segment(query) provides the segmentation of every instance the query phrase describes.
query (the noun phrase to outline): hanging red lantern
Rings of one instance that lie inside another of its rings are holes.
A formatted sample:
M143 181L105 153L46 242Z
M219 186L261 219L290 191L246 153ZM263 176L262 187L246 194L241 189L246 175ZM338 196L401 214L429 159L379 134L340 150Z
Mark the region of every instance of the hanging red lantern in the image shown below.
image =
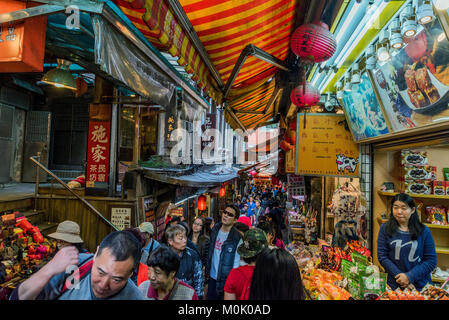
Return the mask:
M224 197L226 193L226 189L225 186L221 186L219 190L219 197Z
M327 60L333 56L337 48L337 44L333 34L329 32L329 28L327 24L321 21L317 21L312 23L299 26L292 35L291 44L291 50L302 60L309 63L319 63Z
M257 171L253 170L252 170L248 173L253 177L255 177L257 175Z
M291 92L291 102L295 105L299 107L310 107L318 103L320 99L320 95L317 89L312 85L307 81L304 89L304 84L300 84L295 88Z
M198 210L202 211L206 209L207 207L207 200L205 196L204 195L200 195L202 196L199 196L197 202L197 206Z

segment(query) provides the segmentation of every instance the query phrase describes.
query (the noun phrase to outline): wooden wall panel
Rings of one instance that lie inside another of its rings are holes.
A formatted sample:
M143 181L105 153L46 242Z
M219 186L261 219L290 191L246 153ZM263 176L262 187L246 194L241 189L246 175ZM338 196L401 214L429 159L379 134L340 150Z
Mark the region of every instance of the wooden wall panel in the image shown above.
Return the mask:
M63 197L53 198L47 198L43 197L38 200L38 208L47 211L48 216L48 220L59 223L65 220L72 220L80 225L81 236L85 242L85 248L94 253L101 240L107 235L114 230L94 213L90 210L79 200L75 198L67 198ZM136 201L123 201L119 199L107 198L103 199L96 197L92 199L86 198L86 200L102 214L105 218L110 219L109 205L131 205L136 213Z

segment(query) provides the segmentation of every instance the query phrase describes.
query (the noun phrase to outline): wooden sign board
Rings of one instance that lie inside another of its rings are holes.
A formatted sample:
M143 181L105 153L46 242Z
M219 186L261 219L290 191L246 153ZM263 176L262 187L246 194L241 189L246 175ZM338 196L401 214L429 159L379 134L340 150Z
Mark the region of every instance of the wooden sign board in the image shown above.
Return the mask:
M350 131L345 128L345 116L336 114L306 114L306 124L304 125L305 115L302 113L297 115L296 162L296 174L309 175L358 177L360 160L359 153L359 146L354 142Z

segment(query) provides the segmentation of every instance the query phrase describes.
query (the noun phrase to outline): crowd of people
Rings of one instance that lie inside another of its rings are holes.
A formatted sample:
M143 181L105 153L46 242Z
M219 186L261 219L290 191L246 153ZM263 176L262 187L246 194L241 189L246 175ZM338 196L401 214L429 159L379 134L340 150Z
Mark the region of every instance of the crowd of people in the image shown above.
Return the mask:
M298 264L292 254L286 250L288 235L283 207L282 188L275 197L271 190L252 189L247 199L238 197L234 203L228 203L220 213L218 222L210 218L195 217L190 225L180 217L172 217L167 220L164 237L159 243L154 237L154 228L152 222L144 222L138 227L112 232L103 239L93 254L84 248L78 224L72 221L65 221L59 224L57 230L48 236L57 242L56 252L53 258L37 272L18 286L9 297L13 300L41 299L46 300L96 300L100 299L127 300L302 300L305 296ZM427 227L419 221L413 199L408 194L399 194L392 199L390 220L380 228L378 243L378 259L388 274L389 287L407 287L412 284L419 288L430 281L430 273L436 266L435 245Z
M13 292L10 299L75 300L119 299L124 300L205 300L302 299L304 295L298 265L292 255L285 250L286 237L284 211L280 209L283 199L283 190L251 187L246 198L237 197L234 203L229 203L220 211L218 222L210 217L195 217L190 225L181 217L171 217L167 220L163 240L157 241L154 236L154 225L150 222L144 222L138 227L112 232L102 240L95 253L91 253L84 249L79 227L74 221L63 221L56 232L48 236L57 241L57 249L53 258L41 269L19 285Z

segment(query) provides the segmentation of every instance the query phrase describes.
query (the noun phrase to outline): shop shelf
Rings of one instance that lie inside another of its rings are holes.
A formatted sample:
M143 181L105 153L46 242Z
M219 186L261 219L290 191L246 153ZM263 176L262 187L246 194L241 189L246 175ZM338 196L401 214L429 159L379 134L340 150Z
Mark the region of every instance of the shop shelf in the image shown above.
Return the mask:
M449 200L449 195L443 195L425 194L416 194L410 193L409 195L414 198L429 199L442 199ZM392 197L399 193L397 192L388 192L378 191L378 194L382 196L390 196Z
M436 246L436 253L443 254L449 254L449 247Z
M443 279L432 277L432 282L437 283L444 283L446 279Z
M439 225L424 223L427 227L435 229L449 229L449 225Z

